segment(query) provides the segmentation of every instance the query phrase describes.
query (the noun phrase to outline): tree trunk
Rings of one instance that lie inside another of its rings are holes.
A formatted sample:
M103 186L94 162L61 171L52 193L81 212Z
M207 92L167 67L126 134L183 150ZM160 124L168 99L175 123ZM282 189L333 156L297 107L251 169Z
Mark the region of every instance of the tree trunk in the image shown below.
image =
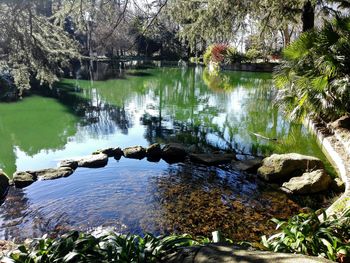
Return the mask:
M303 32L305 32L309 30L314 28L314 23L315 13L314 7L311 2L310 0L305 2L303 7L302 14Z
M284 46L285 47L287 47L290 43L290 34L288 26L285 26L281 32L282 36L283 36Z

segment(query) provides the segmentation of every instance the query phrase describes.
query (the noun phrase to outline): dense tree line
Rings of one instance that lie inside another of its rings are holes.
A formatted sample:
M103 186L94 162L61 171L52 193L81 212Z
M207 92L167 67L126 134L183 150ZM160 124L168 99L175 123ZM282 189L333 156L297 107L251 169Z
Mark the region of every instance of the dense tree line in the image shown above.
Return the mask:
M229 44L243 51L248 50L250 55L256 53L273 54L290 45L285 54L286 60L276 79L286 94L295 98L295 103L305 102L308 107L298 106L296 110L291 106L290 112L302 113L312 109L332 109L332 105L341 104L342 110L338 106L336 112L349 111L344 101L348 97L348 88L345 84L348 77L347 67L342 66L347 60L347 46L342 42L347 41L347 27L339 27L340 18L347 15L350 5L350 0L267 0L257 1L235 0L40 0L8 0L0 2L0 55L1 87L12 86L19 91L19 95L34 84L52 85L64 71L68 69L72 62L87 58L105 57L109 58L146 57L157 57L161 59L188 59L192 56L202 56L206 48L216 43ZM338 45L327 39L331 48L315 44L325 42L328 33L339 34ZM315 53L309 56L300 53L291 55L292 51L302 50L309 47ZM314 88L313 95L305 95L307 85ZM320 100L320 94L315 91L322 91L327 100ZM302 46L302 41L316 45ZM309 106L316 101L315 107ZM301 58L305 63L301 67ZM284 78L286 76L291 76L288 80ZM309 75L301 74L308 71ZM331 23L332 18L337 21ZM314 98L308 102L307 98Z

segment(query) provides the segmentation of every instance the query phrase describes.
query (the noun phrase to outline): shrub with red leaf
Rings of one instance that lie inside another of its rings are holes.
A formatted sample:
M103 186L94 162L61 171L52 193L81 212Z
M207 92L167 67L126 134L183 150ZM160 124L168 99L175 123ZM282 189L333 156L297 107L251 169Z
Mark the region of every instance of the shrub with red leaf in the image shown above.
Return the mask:
M224 58L225 60L225 56L227 53L227 51L229 47L227 44L215 44L212 48L212 61L219 63L223 62Z

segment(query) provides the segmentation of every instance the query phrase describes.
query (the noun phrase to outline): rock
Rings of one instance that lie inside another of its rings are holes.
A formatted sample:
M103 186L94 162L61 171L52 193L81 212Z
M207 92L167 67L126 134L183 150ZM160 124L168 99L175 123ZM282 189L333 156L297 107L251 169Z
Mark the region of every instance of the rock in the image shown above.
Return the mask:
M239 161L234 160L231 165L234 170L243 171L243 172L252 173L256 173L258 168L260 167L262 163L262 159L258 158L254 159L251 159Z
M59 167L68 167L74 170L78 167L78 161L74 160L64 160L59 163Z
M81 167L94 168L98 168L106 166L108 162L108 156L105 154L99 153L101 154L97 154L89 156L88 156L78 161L78 166Z
M198 153L202 153L203 151L199 146L195 145L192 145L188 147L187 150L189 153L197 154Z
M160 144L156 143L151 145L146 149L146 153L147 157L160 157L162 153L161 147Z
M60 167L58 168L54 168L44 169L36 171L26 171L29 173L33 175L42 180L51 180L70 176L74 171L72 168L68 167Z
M223 164L230 163L235 159L235 155L233 154L190 154L190 160L193 162L199 163L211 166L212 165L218 165Z
M0 258L4 257L6 254L17 247L17 245L11 241L5 240L0 240Z
M332 180L331 184L331 188L333 191L338 193L346 191L345 190L345 183L339 178L334 178L336 179Z
M331 177L327 174L325 170L321 169L310 172L305 172L302 176L298 177L294 177L292 178L287 182L282 185L282 187L288 189L291 193L296 194L305 194L316 193L321 192L327 190L330 185L331 181Z
M7 175L0 169L0 198L4 197L6 194L8 190L10 184L9 183L9 179Z
M123 149L123 153L126 158L137 159L141 160L142 159L146 156L146 149L140 146L132 146L134 147L130 147Z
M187 155L187 151L185 147L185 146L176 143L172 143L164 146L164 147L162 150L162 159L169 163L174 163L184 161Z
M147 160L151 162L158 162L160 161L162 152L160 144L156 143L151 145L146 149L146 152Z
M99 150L93 153L93 155L100 154L105 154L109 157L116 157L120 159L123 154L123 150L122 152L121 148L117 147L118 148L108 148Z
M267 181L273 182L277 182L286 181L293 177L299 176L308 170L324 169L324 166L321 160L317 158L311 156L307 156L295 153L290 153L288 154L274 154L264 159L261 167L258 169L258 173L261 178Z
M336 128L341 128L350 129L350 115L346 115L344 116L343 116L337 120L331 123L331 127Z
M312 257L299 254L285 253L278 253L269 251L249 250L245 250L240 247L237 247L233 245L219 244L205 244L207 245L199 246L185 247L177 249L174 253L170 253L164 256L161 262L174 263L245 263L315 263L332 263L332 261L319 257Z
M30 185L37 180L37 176L33 174L26 172L16 172L13 176L13 181L14 183L17 188L22 188L26 187Z

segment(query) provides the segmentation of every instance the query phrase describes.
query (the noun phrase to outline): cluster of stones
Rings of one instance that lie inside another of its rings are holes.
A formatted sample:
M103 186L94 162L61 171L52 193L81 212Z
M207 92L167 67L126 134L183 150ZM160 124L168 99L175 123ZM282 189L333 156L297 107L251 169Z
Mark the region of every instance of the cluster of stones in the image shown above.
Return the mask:
M266 181L273 183L278 183L282 184L281 190L286 191L284 192L295 194L310 194L324 191L332 187L332 189L339 192L344 190L344 185L338 177L334 181L327 173L324 168L324 165L320 159L314 157L302 155L294 153L288 154L274 154L264 159L262 165L258 170L258 175Z
M172 143L166 145L162 148L160 144L156 143L151 145L147 148L140 146L129 147L124 149L118 148L109 148L96 151L90 155L77 160L64 160L59 163L57 168L52 168L33 171L18 171L14 173L12 182L4 175L6 182L5 184L0 183L5 188L0 193L4 194L10 183L12 183L18 188L23 188L28 186L38 180L51 180L70 176L78 167L93 168L100 168L106 166L110 157L119 160L123 157L127 158L140 160L146 158L151 162L158 162L162 159L168 163L173 163L182 162L188 159L192 162L199 163L210 166L230 163L235 162L236 158L235 154L223 153L213 153L209 154L201 153L199 154L191 152L191 149L181 144ZM247 170L253 166L258 165L253 162L240 163L235 165L240 169Z
M140 160L146 158L151 162L157 162L162 159L170 164L188 160L194 163L203 164L209 166L214 166L224 164L230 164L231 169L251 173L256 173L264 180L271 183L281 183L281 189L288 193L297 194L308 194L321 192L327 190L331 185L335 191L343 191L344 186L338 177L334 180L325 172L323 162L317 158L294 153L286 154L275 154L262 160L260 159L254 159L242 161L238 161L235 155L230 153L194 153L188 148L181 144L167 144L162 148L160 144L154 144L146 148L139 146L129 147L122 150L121 148L109 148L97 151L86 157L76 160L64 160L60 162L57 168L52 168L33 171L18 171L13 175L13 179L11 182L2 170L0 170L0 196L4 196L12 182L18 188L23 188L28 186L38 180L50 180L70 176L78 167L93 168L98 168L106 166L110 157L114 157L118 161L122 157Z

